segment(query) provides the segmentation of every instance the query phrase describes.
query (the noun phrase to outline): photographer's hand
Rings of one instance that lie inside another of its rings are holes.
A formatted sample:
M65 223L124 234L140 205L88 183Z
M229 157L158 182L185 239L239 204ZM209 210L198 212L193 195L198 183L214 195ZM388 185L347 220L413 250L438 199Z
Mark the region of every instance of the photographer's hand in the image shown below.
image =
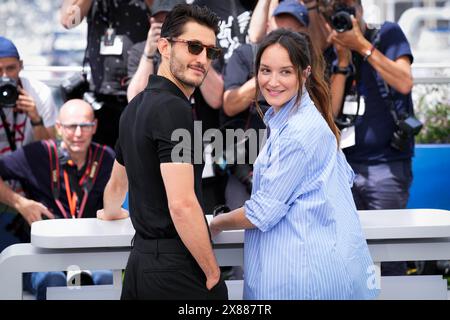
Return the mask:
M155 73L154 66L154 57L156 53L157 49L157 43L160 36L161 31L162 23L158 22L152 17L150 20L151 25L147 35L147 39L145 45L144 50L137 69L132 78L127 89L127 98L129 102L140 92L145 89L147 85L149 76Z
M338 64L339 67L344 67L348 66L351 62L352 61L352 57L351 50L344 46L340 45L334 36L333 30L327 23L325 26L329 34L327 41L328 43L333 45L337 54Z
M15 207L17 211L19 211L30 226L33 222L42 220L42 216L45 216L51 219L55 218L53 214L49 210L48 208L41 203L22 197L21 196L20 200Z
M92 5L93 0L64 0L60 10L60 24L67 29L71 29L79 25L81 22L87 15Z
M34 100L24 89L19 87L18 90L19 92L19 96L17 100L16 105L17 109L23 112L25 112L32 122L39 122L41 119L40 115L38 114L36 104Z
M35 141L39 140L50 139L55 138L55 133L54 126L48 127L44 126L43 118L38 113L36 104L34 100L24 89L19 87L19 95L18 99L16 103L16 109L20 111L25 112L29 118L33 127L33 136Z
M353 26L352 29L341 33L336 31L337 30L332 30L329 39L332 43L336 44L359 53L362 55L373 46L364 36L362 32L357 19L356 20L353 16L351 17Z
M147 56L153 57L155 54L157 50L157 43L159 38L160 38L162 23L158 22L152 17L150 20L151 25L148 33L144 51L144 54Z
M387 83L390 86L402 94L408 94L411 92L413 85L410 56L404 55L396 58L396 60L391 60L373 46L368 40L364 38L357 20L352 16L353 29L342 33L339 33L333 30L330 36L330 40L334 43L345 47L360 54L381 76Z

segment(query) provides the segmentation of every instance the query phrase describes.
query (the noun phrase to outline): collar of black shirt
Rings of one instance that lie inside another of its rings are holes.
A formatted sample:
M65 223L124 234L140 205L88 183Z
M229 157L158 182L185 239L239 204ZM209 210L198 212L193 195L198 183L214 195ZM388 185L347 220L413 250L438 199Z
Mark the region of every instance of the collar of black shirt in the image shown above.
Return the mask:
M187 98L178 86L166 77L155 75L150 75L148 83L147 89L152 89L167 90L173 94L182 98L189 102Z

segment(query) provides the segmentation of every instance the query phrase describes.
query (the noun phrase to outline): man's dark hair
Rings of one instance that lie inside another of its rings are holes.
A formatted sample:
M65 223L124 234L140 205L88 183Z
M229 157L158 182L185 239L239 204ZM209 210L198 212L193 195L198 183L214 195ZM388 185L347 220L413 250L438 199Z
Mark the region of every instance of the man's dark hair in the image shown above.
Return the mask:
M206 7L200 7L196 5L180 4L174 7L168 14L162 26L161 33L161 37L166 38L174 38L179 36L184 32L183 28L187 22L191 21L196 22L213 30L216 35L218 34L219 30L219 23L220 19L216 14Z

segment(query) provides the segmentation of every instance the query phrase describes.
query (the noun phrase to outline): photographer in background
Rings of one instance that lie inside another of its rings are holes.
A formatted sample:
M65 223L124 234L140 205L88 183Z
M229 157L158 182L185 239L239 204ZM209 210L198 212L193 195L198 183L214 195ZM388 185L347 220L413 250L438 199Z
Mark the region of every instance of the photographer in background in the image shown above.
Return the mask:
M0 160L13 151L22 147L34 141L55 138L55 126L57 110L50 88L43 83L31 78L19 76L23 67L23 63L16 47L11 40L0 36ZM0 252L6 247L19 241L10 231L10 222L14 220L17 214L14 210L0 202ZM22 185L16 180L10 180L7 185L17 193L23 193ZM7 226L5 231L3 226Z
M64 218L68 219L95 217L96 211L103 206L103 195L105 187L111 173L114 156L113 150L107 147L90 142L97 126L92 108L88 103L82 100L70 100L61 107L56 125L61 140L52 139L31 143L16 151L5 156L0 159L0 201L6 204L20 213L15 220L14 231L22 242L30 242L30 228L33 223L43 219ZM24 288L36 295L37 300L46 299L47 287L60 286L65 286L67 282L66 275L60 271L36 272L24 274ZM112 272L107 270L92 272L92 279L88 280L87 284L112 284ZM3 181L19 180L24 188L26 195L20 195L9 188Z
M49 87L38 81L30 78L18 76L24 66L16 47L12 41L6 38L0 36L0 115L1 119L0 128L0 157L23 146L33 141L47 139L55 137L55 131L54 127L56 120L57 109Z
M224 76L224 87L223 110L228 119L224 125L225 129L241 129L245 131L249 129L262 130L266 128L263 120L256 110L255 98L256 88L254 62L258 48L256 44L241 44L233 53L225 69ZM250 197L252 186L253 160L248 150L248 146L243 143L236 146L235 155L244 152L249 159L245 164L230 163L226 169L230 171L225 193L226 204L232 210L241 207ZM305 6L296 1L288 0L282 2L276 7L266 25L267 33L277 29L284 28L296 32L307 32L309 21L307 10ZM261 94L258 101L264 113L269 107ZM262 141L257 141L259 146ZM245 151L239 150L238 148L245 149Z
M128 52L132 45L146 39L149 26L148 11L154 0L64 0L60 12L60 22L67 30L76 27L86 16L88 27L88 36L87 53L89 64L91 69L94 94L96 101L90 101L91 105L102 105L101 109L94 111L98 121L98 129L94 137L94 141L114 147L118 134L118 125L121 113L127 104L126 92L129 80L127 70Z
M369 29L363 19L363 9L359 0L337 0L318 6L328 22L330 29L329 41L334 44L337 57L332 69L331 87L333 112L337 123L341 130L341 146L356 175L352 191L356 205L359 210L387 209L401 209L406 207L409 195L409 190L412 180L411 160L414 148L414 136L422 126L414 117L411 93L413 83L411 69L413 58L409 44L398 24L386 21L379 30ZM406 262L382 263L382 275L402 275L406 273Z

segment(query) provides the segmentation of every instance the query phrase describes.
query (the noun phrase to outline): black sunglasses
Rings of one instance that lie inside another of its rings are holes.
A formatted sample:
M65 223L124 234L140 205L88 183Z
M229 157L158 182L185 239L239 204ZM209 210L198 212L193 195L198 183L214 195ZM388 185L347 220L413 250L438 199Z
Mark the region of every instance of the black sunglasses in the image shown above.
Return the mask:
M186 40L182 39L168 38L168 41L173 42L178 42L185 43L188 45L188 49L189 53L196 55L198 55L202 52L204 48L206 48L206 52L207 58L212 60L216 59L220 56L221 52L221 49L214 46L208 46L203 44L199 41L193 40Z

